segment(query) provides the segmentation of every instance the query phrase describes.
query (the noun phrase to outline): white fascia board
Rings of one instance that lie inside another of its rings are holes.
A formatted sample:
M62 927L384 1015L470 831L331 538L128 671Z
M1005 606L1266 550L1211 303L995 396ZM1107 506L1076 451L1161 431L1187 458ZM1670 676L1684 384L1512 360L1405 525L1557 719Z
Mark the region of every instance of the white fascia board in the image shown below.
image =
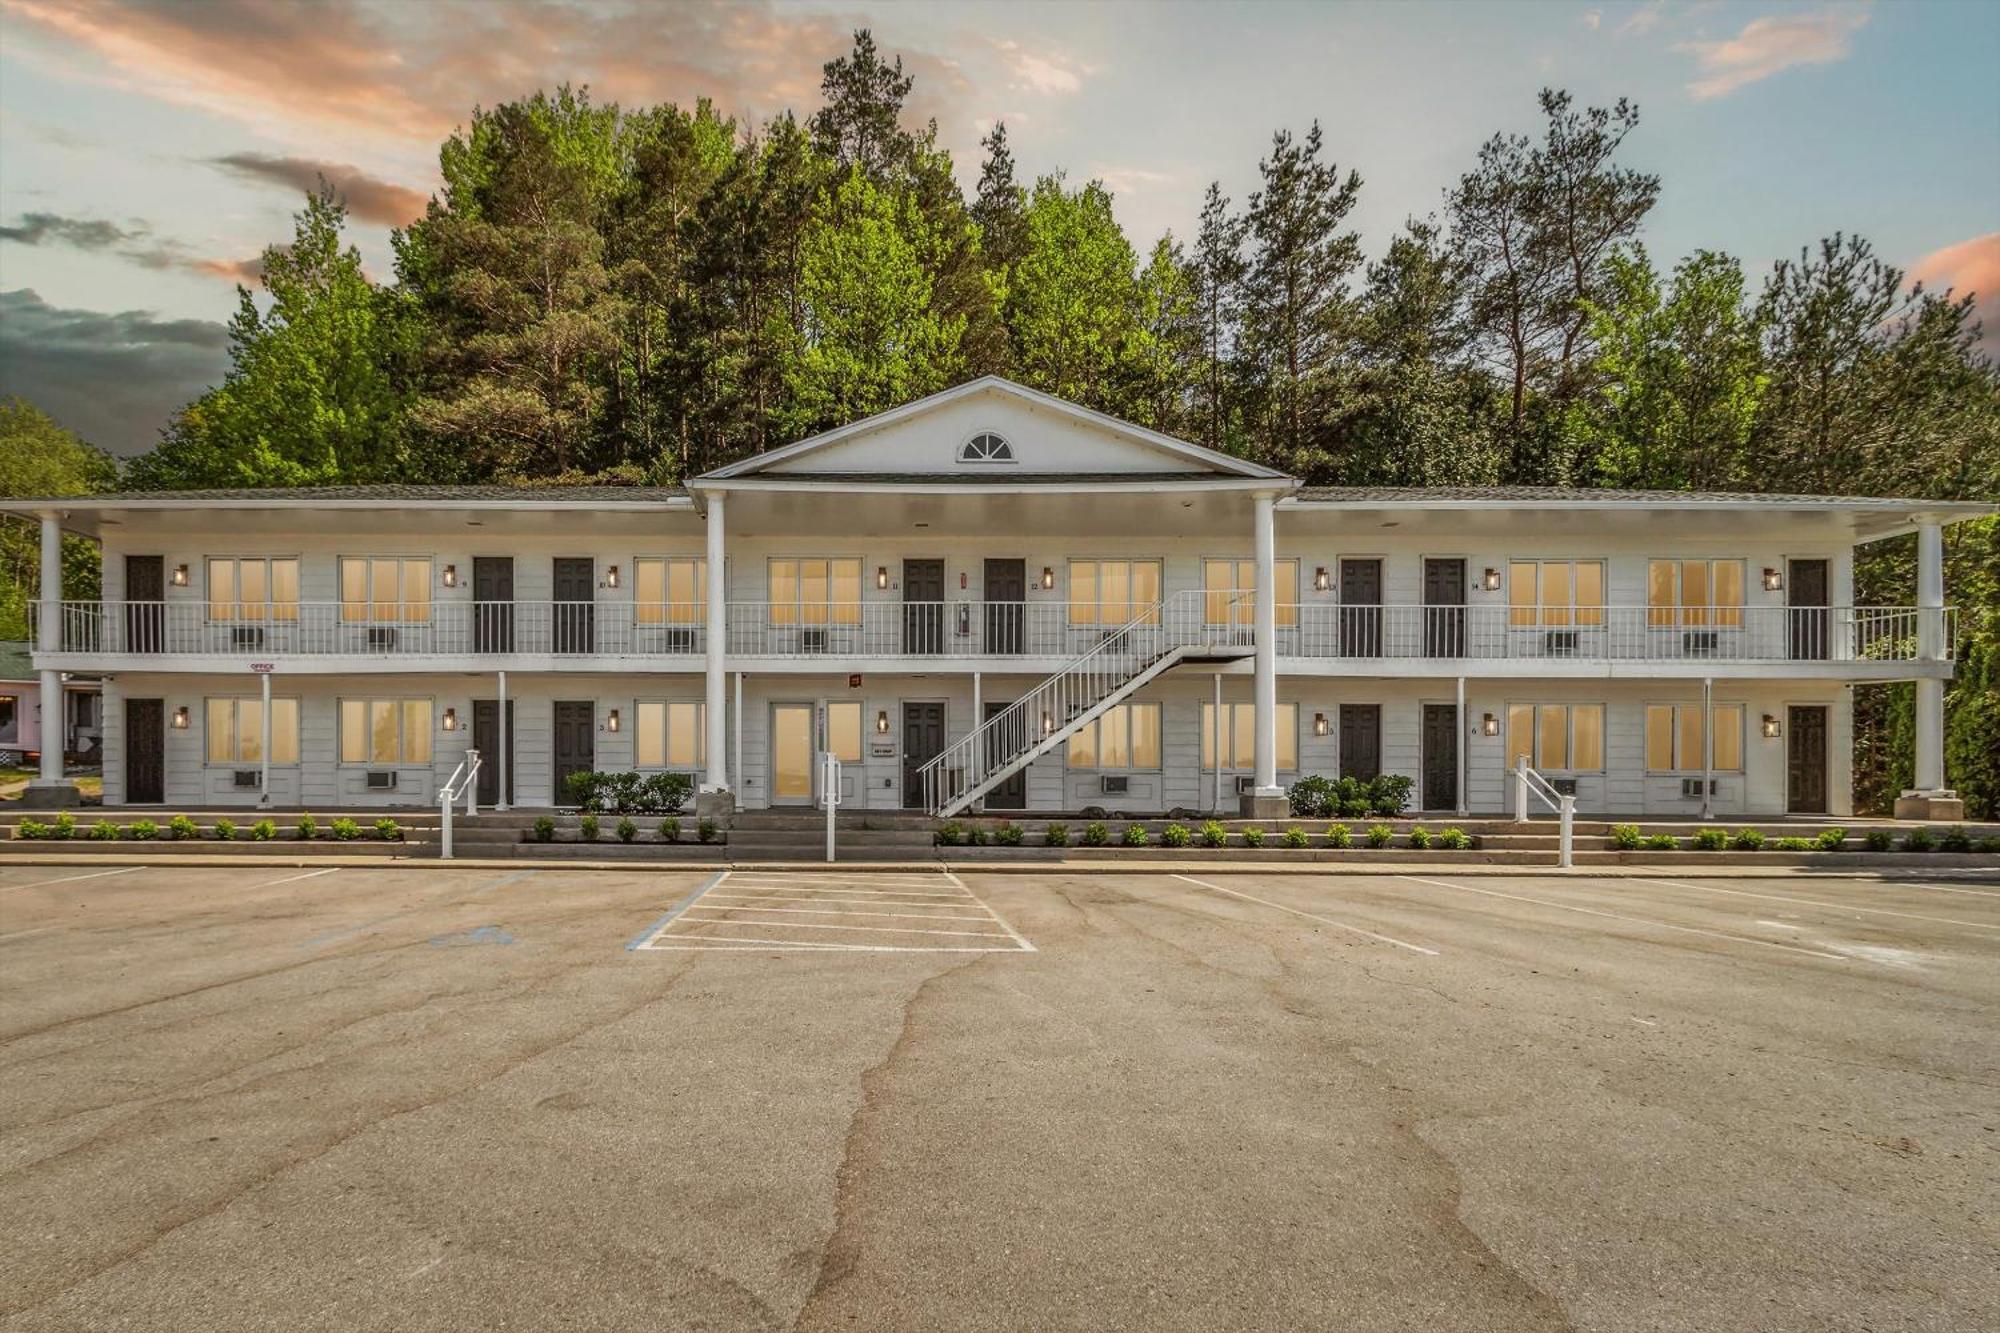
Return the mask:
M1218 491L1265 492L1290 490L1299 483L1289 478L1275 479L1189 474L1185 480L1156 479L1127 482L1095 480L1084 482L1058 480L1015 483L963 483L941 477L937 482L865 482L828 480L805 474L789 474L783 477L754 476L738 479L699 479L689 483L699 496L711 492L802 492L864 494L935 494L999 496L1026 493L1146 493L1177 494L1195 490Z

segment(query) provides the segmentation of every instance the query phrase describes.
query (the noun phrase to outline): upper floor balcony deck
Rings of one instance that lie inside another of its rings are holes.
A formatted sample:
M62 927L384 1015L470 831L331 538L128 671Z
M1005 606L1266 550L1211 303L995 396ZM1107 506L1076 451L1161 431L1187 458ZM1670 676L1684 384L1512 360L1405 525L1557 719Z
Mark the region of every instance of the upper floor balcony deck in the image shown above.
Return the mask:
M1601 671L1684 675L1715 668L1783 668L1875 678L1920 674L1952 660L1956 614L1945 608L1934 615L1934 641L1926 650L1925 613L1916 607L1330 605L1290 603L1276 607L1276 652L1284 671L1309 674L1591 674ZM605 669L701 670L710 634L703 603L514 601L410 604L295 602L217 608L205 602L62 602L58 644L36 643L42 665L73 670L223 670L258 662L305 670ZM780 671L984 669L1047 671L1121 633L1144 653L1148 603L883 600L841 603L730 602L726 607L724 654L729 669ZM1242 593L1210 594L1204 634L1218 648L1254 645L1253 610Z

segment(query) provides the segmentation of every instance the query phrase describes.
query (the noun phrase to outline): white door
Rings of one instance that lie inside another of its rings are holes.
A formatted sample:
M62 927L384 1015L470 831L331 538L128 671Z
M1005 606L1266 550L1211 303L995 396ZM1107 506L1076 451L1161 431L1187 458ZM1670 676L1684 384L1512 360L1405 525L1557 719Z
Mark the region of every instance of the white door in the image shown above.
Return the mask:
M779 703L773 705L772 724L772 803L780 805L810 805L814 795L814 706L806 703Z

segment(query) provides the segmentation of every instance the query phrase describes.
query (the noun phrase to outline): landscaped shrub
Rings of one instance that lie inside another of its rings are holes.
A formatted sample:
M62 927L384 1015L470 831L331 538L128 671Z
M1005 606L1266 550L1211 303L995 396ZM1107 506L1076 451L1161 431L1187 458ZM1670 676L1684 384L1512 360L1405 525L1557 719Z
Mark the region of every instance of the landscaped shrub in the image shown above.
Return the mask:
M1135 823L1127 825L1122 834L1122 844L1128 847L1142 847L1148 845L1148 835L1145 826Z
M339 817L329 823L329 831L332 838L339 841L353 841L361 837L362 829L358 822L349 817Z
M642 810L675 813L679 811L693 792L694 780L689 774L675 772L649 774L641 788Z
M1067 824L1059 822L1052 822L1045 827L1044 840L1046 845L1052 847L1067 847L1069 840L1069 834Z
M1265 835L1264 830L1259 827L1252 826L1242 829L1240 834L1246 847L1255 848L1261 846Z
M99 841L110 841L117 840L121 835L119 827L115 824L107 820L99 820L92 828L90 837Z
M1300 849L1308 847L1310 843L1310 838L1307 832L1302 826L1293 825L1286 828L1281 839L1284 846L1294 849Z
M1318 818L1334 813L1337 790L1335 782L1323 776L1310 775L1300 779L1289 788L1287 794L1292 816L1304 818Z
M590 842L597 841L599 834L599 820L595 814L584 814L579 821L579 836L581 841Z
M174 840L185 840L199 838L199 828L195 821L189 816L183 814L172 817L167 825L169 837Z
M1926 853L1936 850L1937 842L1935 835L1928 830L1922 828L1911 831L1903 841L1903 850L1907 852Z
M965 827L956 821L948 821L935 830L935 843L944 846L958 846L965 840Z
M1815 844L1812 840L1797 836L1786 836L1776 839L1772 846L1774 850L1789 852L1801 852L1815 850Z
M1641 847L1643 839L1639 827L1634 824L1615 824L1612 829L1612 841L1614 849L1631 850Z
M1436 844L1442 848L1454 851L1469 850L1473 844L1472 838L1462 830L1455 827L1447 827L1436 836Z
M1367 816L1370 811L1370 791L1367 783L1352 777L1342 777L1335 784L1332 813L1349 818L1359 818Z
M235 840L237 827L233 821L226 817L219 817L215 820L214 827L215 836L218 840L227 841Z
M638 831L638 824L628 817L622 817L616 826L616 834L621 843L630 844L636 838Z
M312 841L318 834L318 824L311 814L304 814L297 820L296 831L298 839L304 841Z
M1972 839L1962 825L1954 825L1943 834L1940 844L1941 851L1957 853L1967 853L1973 850Z
M1004 820L994 831L994 840L997 845L1008 847L1017 847L1022 845L1024 840L1024 831L1020 826Z
M1649 850L1662 851L1673 851L1678 849L1678 841L1673 835L1665 833L1657 833L1647 837L1644 842L1644 847Z
M402 840L404 835L403 831L397 821L390 817L383 817L376 820L373 827L378 840L388 842Z
M1817 835L1815 841L1819 850L1830 851L1840 850L1847 838L1847 831L1843 828L1834 827L1823 830Z
M154 840L159 836L160 828L156 822L148 819L140 819L125 828L125 837L134 840Z
M673 843L678 841L681 829L681 821L676 817L669 817L661 820L657 830L658 837L664 842Z
M555 824L553 819L547 816L540 816L534 822L532 828L534 840L541 843L548 843L553 841L555 832Z
M1732 850L1753 852L1763 850L1766 844L1766 837L1760 830L1746 827L1737 831L1730 839L1729 844Z
M1202 843L1209 848L1220 848L1227 845L1229 838L1228 832L1224 824L1217 820L1209 820L1202 825L1200 833Z
M50 837L56 840L70 840L74 838L76 830L76 820L70 812L59 812L50 830Z
M1369 814L1392 817L1402 814L1410 806L1415 780L1407 774L1380 774L1369 782Z
M1416 849L1428 849L1431 844L1431 835L1421 824L1413 827L1409 835L1409 845Z
M1868 830L1864 837L1864 847L1871 852L1886 852L1892 849L1893 843L1893 837L1890 831L1878 828Z
M1394 831L1389 825L1379 823L1370 826L1366 835L1366 840L1369 847L1378 849L1389 847L1393 841Z
M1977 852L1988 854L2000 853L2000 835L1986 836L1978 841Z
M1178 823L1170 823L1161 832L1160 841L1163 846L1173 848L1186 848L1190 843L1192 835L1189 829Z
M1095 821L1087 825L1082 836L1082 844L1091 847L1101 847L1106 845L1110 839L1107 826L1102 821Z
M1692 841L1695 848L1702 851L1719 851L1727 848L1729 837L1726 831L1717 827L1705 827L1698 830Z
M569 795L581 811L592 813L670 813L679 811L693 790L693 780L688 774L676 772L651 773L590 771L572 774L566 780Z
M47 838L50 833L49 827L33 819L23 818L16 826L14 836L15 840L35 840Z
M713 843L720 834L720 827L713 818L704 818L697 824L697 835L699 842L706 844Z
M1345 824L1336 822L1329 826L1326 837L1328 846L1334 848L1345 849L1352 847L1352 839L1351 832Z
M251 830L253 841L267 841L276 839L278 830L274 820L266 818L255 822Z
M989 840L989 831L982 825L975 823L968 826L966 832L966 845L971 846L985 846Z

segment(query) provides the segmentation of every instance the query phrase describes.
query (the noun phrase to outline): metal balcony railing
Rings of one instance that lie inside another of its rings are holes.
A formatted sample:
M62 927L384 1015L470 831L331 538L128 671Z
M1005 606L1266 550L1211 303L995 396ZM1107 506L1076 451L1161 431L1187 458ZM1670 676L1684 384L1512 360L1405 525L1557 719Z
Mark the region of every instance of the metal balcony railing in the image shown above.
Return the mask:
M1923 652L1925 614L1915 607L1560 607L1291 604L1277 607L1275 649L1280 658L1315 660L1411 660L1773 663L1953 659L1957 613L1947 607L1933 620L1936 643ZM548 601L397 603L310 602L212 607L203 601L61 602L56 644L37 636L37 650L92 655L401 658L418 656L607 655L651 658L703 656L708 645L704 605ZM1247 647L1254 638L1249 592L1197 590L1161 602L957 601L809 603L733 602L727 606L725 652L735 658L1075 658L1106 642L1160 623L1166 606L1200 624L1211 640Z

